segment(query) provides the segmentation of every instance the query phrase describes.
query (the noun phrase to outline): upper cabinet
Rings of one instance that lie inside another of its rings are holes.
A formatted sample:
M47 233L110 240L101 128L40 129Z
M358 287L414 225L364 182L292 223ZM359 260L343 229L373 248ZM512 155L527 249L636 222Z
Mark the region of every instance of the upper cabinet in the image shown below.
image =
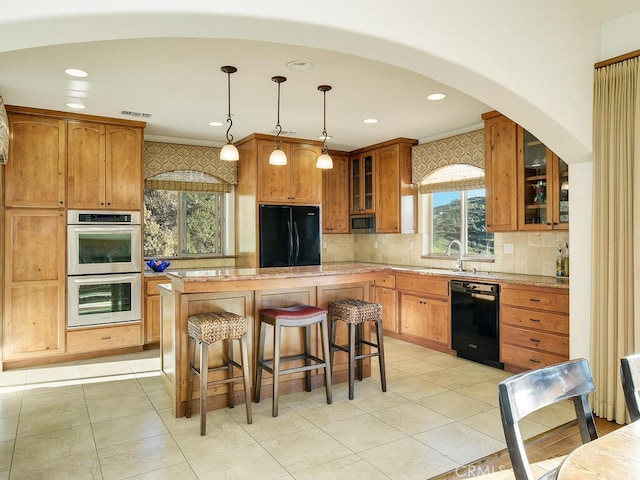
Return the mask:
M142 132L140 128L81 121L69 121L67 127L68 155L68 204L70 208L92 209L139 210L142 205L142 170L143 166L142 155Z
M60 119L12 113L12 107L7 107L8 112L10 136L9 157L5 169L5 206L16 207L64 208L65 204L66 166L66 144L65 121Z
M333 168L329 169L323 170L322 175L323 182L322 195L322 225L323 233L349 233L349 159L347 153L330 152L333 162Z
M484 121L485 155L486 221L487 230L492 232L515 231L518 225L517 216L517 125L511 120L497 112L490 112L482 116Z
M405 138L400 138L368 147L351 153L350 162L350 168L351 214L375 214L376 228L376 233L413 233L416 221L416 202L417 194L411 180L411 149L418 141Z
M483 114L485 139L486 226L488 230L493 232L562 229L568 229L569 215L568 206L569 184L567 164L529 132L511 120L496 111Z
M569 192L568 165L529 132L518 126L518 134L519 144L523 146L518 153L518 189L521 193L519 200L519 217L518 229L525 230L568 229L569 216L568 205Z
M283 142L281 147L287 157L287 164L282 166L269 164L269 157L275 147L274 140L259 139L258 144L258 202L265 203L314 204L320 204L322 200L322 171L316 168L316 161L321 152L320 146L304 143Z

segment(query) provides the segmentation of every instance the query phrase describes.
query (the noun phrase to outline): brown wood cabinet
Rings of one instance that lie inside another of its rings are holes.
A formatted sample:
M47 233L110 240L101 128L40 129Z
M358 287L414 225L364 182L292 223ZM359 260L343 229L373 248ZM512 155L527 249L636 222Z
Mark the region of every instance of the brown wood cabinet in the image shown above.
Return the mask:
M322 175L323 182L322 195L322 225L323 233L340 234L349 233L349 163L348 152L330 152L333 162L333 168L329 169L323 170Z
M141 128L116 125L109 125L93 122L69 120L67 124L68 156L68 208L91 209L138 210L142 207L143 164L142 153L143 144Z
M493 111L482 115L484 122L485 150L486 226L488 231L495 232L516 231L518 226L517 213L517 156L518 152L517 137L517 124L511 120L497 112Z
M398 292L399 304L400 334L419 338L423 340L422 344L443 350L448 350L451 344L450 335L450 320L449 279L444 277L440 278L433 276L407 275L396 275L396 288Z
M4 198L6 207L25 207L60 208L65 206L66 188L66 143L65 120L21 113L13 113L14 107L7 106L10 134L10 157L5 167Z
M411 149L418 141L405 138L400 138L374 145L352 152L350 156L351 214L375 213L376 219L376 233L413 233L415 229L417 214L416 204L417 200L417 191L412 184L411 173Z
M293 143L284 141L281 147L287 156L287 164L283 166L269 165L269 157L275 146L274 141L261 139L258 142L258 202L265 203L321 204L322 199L322 170L316 168L316 161L321 152L320 146L305 143Z
M569 358L569 295L567 289L546 288L515 285L502 285L500 310L501 341L500 345L501 359L508 371L519 371L541 367L564 361Z
M3 323L3 361L8 361L57 356L65 353L66 345L66 218L63 210L45 209L7 209L4 213L4 220Z
M381 304L383 309L383 328L386 333L399 333L397 307L397 292L395 288L395 275L389 274L383 279L374 281L373 297L375 302Z
M156 343L160 341L160 294L157 286L164 283L170 283L170 281L166 276L153 276L144 278L144 340L144 344Z
M95 352L128 347L140 345L142 333L142 323L137 324L115 325L106 327L76 330L68 331L68 353L72 354L79 353Z

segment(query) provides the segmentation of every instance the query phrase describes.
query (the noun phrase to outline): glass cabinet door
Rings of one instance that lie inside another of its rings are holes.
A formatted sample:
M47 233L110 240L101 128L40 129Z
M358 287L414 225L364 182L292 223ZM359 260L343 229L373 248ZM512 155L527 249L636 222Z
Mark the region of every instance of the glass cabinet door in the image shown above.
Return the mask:
M370 153L351 158L351 214L374 213L375 208L374 187L374 153Z
M558 210L554 224L567 227L569 222L569 182L568 165L563 160L556 157L557 161L558 180L557 185Z
M374 198L373 194L374 188L373 155L368 155L364 157L364 209L371 212L374 208Z
M361 163L359 158L355 158L351 160L351 189L352 195L351 212L357 212L361 210L361 190L360 167Z
M549 165L546 146L530 133L524 130L523 154L524 158L523 174L524 180L524 190L522 193L524 205L524 212L523 219L524 225L545 225L550 224L550 218L548 218L548 188L550 179L549 170Z

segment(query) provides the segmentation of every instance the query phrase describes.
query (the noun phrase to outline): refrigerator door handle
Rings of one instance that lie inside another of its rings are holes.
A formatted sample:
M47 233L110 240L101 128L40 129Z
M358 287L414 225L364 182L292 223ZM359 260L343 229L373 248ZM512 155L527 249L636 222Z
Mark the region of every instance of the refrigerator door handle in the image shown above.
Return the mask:
M288 244L289 242L288 249L288 255L289 265L293 264L292 263L293 257L293 237L291 225L291 222L287 221L288 235Z
M293 221L294 226L295 244L294 256L294 260L293 265L297 265L299 257L300 249L300 242L298 229L297 222Z

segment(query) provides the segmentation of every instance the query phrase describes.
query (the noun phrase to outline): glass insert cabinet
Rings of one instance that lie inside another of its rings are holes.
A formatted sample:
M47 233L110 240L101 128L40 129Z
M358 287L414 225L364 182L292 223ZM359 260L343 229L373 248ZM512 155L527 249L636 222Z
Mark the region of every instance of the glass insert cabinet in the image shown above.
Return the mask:
M518 126L519 144L521 148L518 153L519 211L519 230L535 230L568 229L569 219L569 188L568 165L532 134L523 128Z
M350 158L351 172L351 206L350 210L352 214L365 213L374 213L374 152L360 154L359 156Z

